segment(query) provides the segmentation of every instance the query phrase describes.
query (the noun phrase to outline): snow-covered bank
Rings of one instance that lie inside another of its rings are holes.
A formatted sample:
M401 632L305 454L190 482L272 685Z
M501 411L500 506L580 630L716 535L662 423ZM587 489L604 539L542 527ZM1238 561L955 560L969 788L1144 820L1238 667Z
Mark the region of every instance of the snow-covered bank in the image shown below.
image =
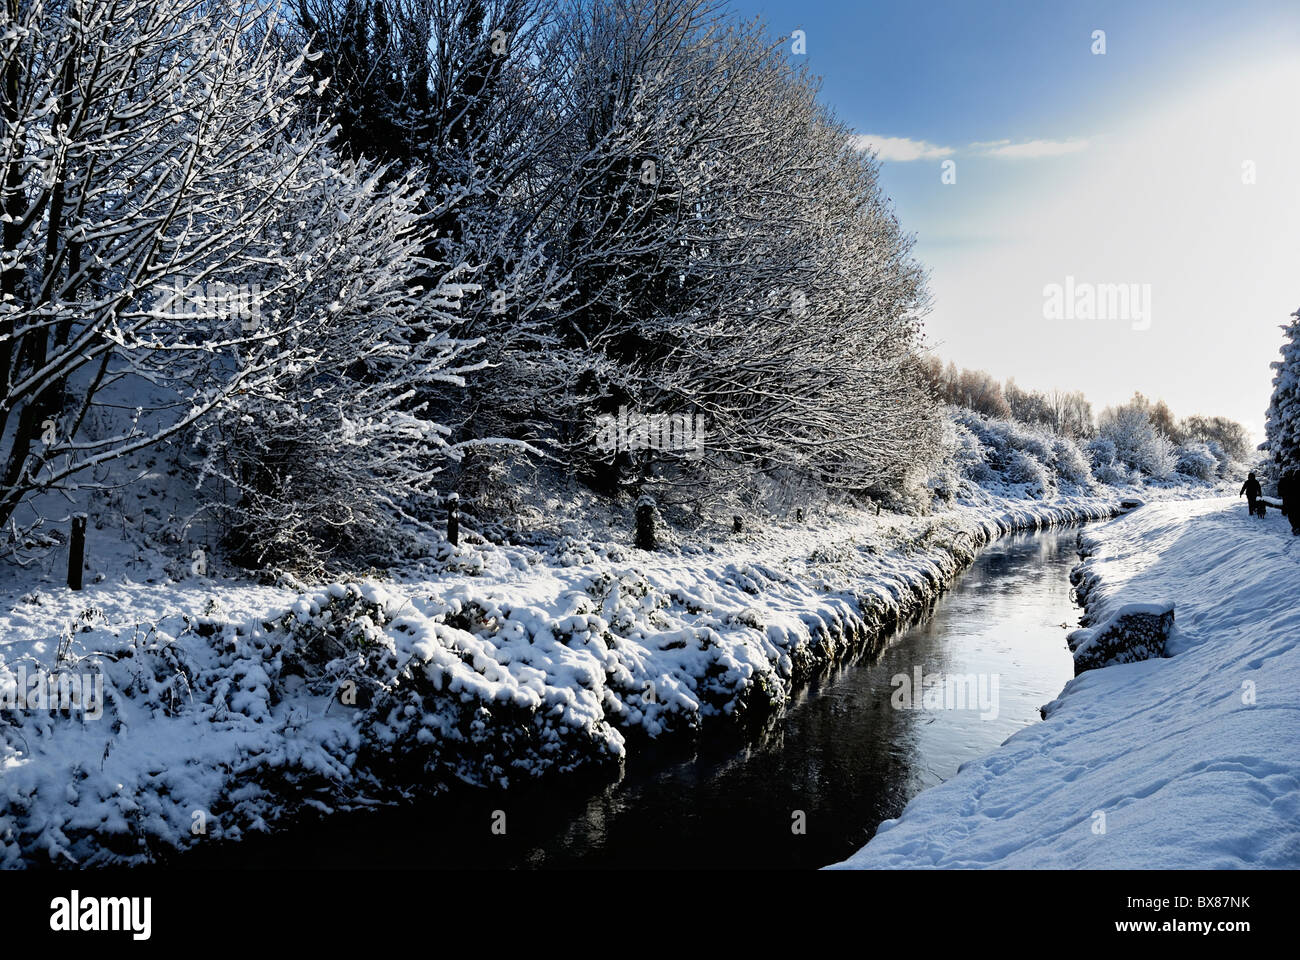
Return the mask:
M1164 658L1092 669L1075 678L1045 710L1045 722L1020 731L990 756L965 765L955 778L914 798L899 819L882 824L872 842L836 868L941 867L1068 868L1211 868L1300 866L1300 610L1295 589L1300 580L1300 543L1281 516L1250 519L1240 501L1223 499L1156 503L1085 534L1082 545L1089 556L1079 572L1090 621L1101 624L1126 604L1166 598L1175 604L1176 622Z
M798 684L820 668L878 644L937 595L988 540L1002 532L1114 515L1119 496L1022 500L987 495L930 517L856 514L753 531L715 545L647 555L617 544L563 540L543 548L462 545L432 569L395 581L337 584L302 592L241 581L188 577L178 581L99 583L73 594L50 576L36 588L18 578L0 623L0 699L16 700L20 688L40 674L100 678L102 691L85 710L0 709L0 864L140 862L206 837L233 837L296 817L304 806L323 812L464 782L493 783L618 760L639 739L778 710Z

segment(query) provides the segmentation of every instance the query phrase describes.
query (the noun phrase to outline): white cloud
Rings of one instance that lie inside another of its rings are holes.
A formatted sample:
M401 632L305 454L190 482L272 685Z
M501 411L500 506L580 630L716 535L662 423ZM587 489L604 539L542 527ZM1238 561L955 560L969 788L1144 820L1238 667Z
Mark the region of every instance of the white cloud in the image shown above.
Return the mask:
M972 142L962 152L973 152L983 156L1010 159L1032 159L1061 156L1079 152L1087 148L1090 142L1085 139L1072 138L1065 140L1038 139L1015 144L1009 139ZM958 153L957 148L904 137L892 137L873 134L858 134L853 139L855 148L861 150L874 150L882 161L907 162L945 158Z
M1063 141L1038 139L1014 144L1007 140L972 144L973 148L982 149L986 156L1016 159L1030 159L1060 156L1079 152L1089 147L1089 140L1083 139L1071 138Z
M855 149L876 151L882 161L905 162L943 158L955 153L952 147L941 146L904 137L890 137L871 134L861 134L853 137Z

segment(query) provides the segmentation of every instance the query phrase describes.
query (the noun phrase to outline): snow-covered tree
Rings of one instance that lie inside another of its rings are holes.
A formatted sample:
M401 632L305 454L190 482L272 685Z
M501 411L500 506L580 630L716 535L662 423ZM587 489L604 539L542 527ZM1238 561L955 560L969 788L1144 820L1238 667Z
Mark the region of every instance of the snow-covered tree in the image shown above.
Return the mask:
M355 335L359 316L385 317L412 300L399 279L428 266L410 260L410 185L385 186L370 172L332 160L328 129L305 112L315 80L303 69L308 56L279 44L275 10L237 0L6 0L0 29L0 217L3 221L0 307L0 523L36 491L71 490L89 468L186 432L207 417L262 397L266 443L274 443L275 416L301 400L304 378L314 378L325 404L337 393L338 361L327 349L343 328ZM435 346L406 358L396 340L377 350L397 377L427 378L435 356L452 363L457 350L435 342ZM124 407L137 409L118 429L90 434L83 428L94 413ZM363 342L351 371L355 386L377 376ZM339 429L364 433L371 425L362 417ZM381 408L392 425L398 411Z
M816 86L754 25L736 23L715 0L610 0L560 3L547 0L380 0L367 6L344 0L302 0L301 27L328 51L313 69L335 76L324 97L362 152L376 148L425 178L437 227L436 258L465 267L486 292L461 313L460 335L482 339L491 374L448 400L459 437L505 436L544 441L552 457L607 491L655 479L702 488L729 489L719 478L745 472L791 470L843 486L890 482L924 463L937 438L937 419L915 367L924 278L876 183L875 161L853 149L850 133L816 102ZM610 451L594 441L603 419L624 410L643 416L703 418L708 439L699 458L653 446Z
M553 141L567 119L555 106L564 92L543 80L552 62L554 4L540 0L300 0L294 5L296 42L308 41L324 52L310 67L326 84L319 98L322 108L339 121L342 149L391 163L392 175L411 175L426 189L422 208L429 218L425 256L452 266L482 288L484 295L464 301L453 330L458 337L483 341L476 356L492 373L449 391L433 391L423 399L444 412L456 442L504 437L524 444L545 435L552 412L548 398L560 392L569 375L568 358L560 352L553 306L564 278L560 264L546 254L537 226L539 213L530 200L555 173ZM464 493L486 483L501 451L520 447L499 444L468 446L456 480Z
M1300 465L1300 309L1292 315L1292 321L1283 328L1285 339L1281 350L1282 358L1271 365L1275 372L1273 383L1274 389L1266 418L1266 441L1263 446L1269 453L1273 462L1280 468L1294 468Z
M271 233L294 238L295 252L267 263L262 282L287 294L262 306L283 318L310 318L309 324L292 323L282 342L286 366L272 383L239 392L198 425L196 441L202 453L200 473L238 559L249 565L321 570L341 559L384 564L408 548L427 553L438 490L442 463L460 454L448 440L450 432L418 398L434 386L463 386L463 375L481 367L464 362L462 354L477 343L454 338L448 331L465 296L477 288L458 283L455 270L447 270L430 292L410 285L410 272L437 269L421 256L428 224L419 211L421 194L408 179L384 186L384 168L336 158L326 150L310 162L312 178L271 223ZM299 277L293 286L285 284L285 274Z
M563 393L549 402L557 412L557 445L568 462L612 486L658 478L704 482L741 471L795 469L845 487L891 481L924 458L938 436L933 407L924 392L915 357L924 280L876 182L875 159L853 149L850 134L816 102L816 85L754 28L722 17L714 3L685 0L623 2L583 5L562 22L554 82L570 119L559 142L555 176L542 184L541 222L571 282L556 312L572 373ZM610 453L592 445L598 419L626 408L646 414L702 417L708 437L698 460L656 447Z
M1048 395L1048 401L1051 414L1051 425L1055 432L1065 437L1078 441L1085 440L1093 435L1095 428L1092 406L1081 391L1052 390Z
M1009 379L1002 388L1002 392L1012 417L1024 423L1052 426L1053 414L1048 396L1039 391L1021 389L1013 379Z
M1218 446L1220 459L1226 462L1245 463L1250 457L1252 449L1248 432L1244 426L1226 417L1194 415L1182 419L1178 425L1179 438L1185 441L1203 441L1213 450Z

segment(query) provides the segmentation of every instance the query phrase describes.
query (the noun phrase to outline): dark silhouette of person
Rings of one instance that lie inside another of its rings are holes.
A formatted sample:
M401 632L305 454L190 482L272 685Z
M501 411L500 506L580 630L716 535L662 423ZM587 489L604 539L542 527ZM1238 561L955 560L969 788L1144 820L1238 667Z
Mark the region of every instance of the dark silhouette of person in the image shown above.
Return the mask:
M1300 535L1300 471L1292 468L1285 471L1278 483L1278 492L1283 504L1282 509L1283 514L1289 518L1293 535Z
M1238 496L1245 494L1248 501L1248 514L1254 516L1257 512L1257 501L1262 493L1262 488L1254 472L1250 472Z

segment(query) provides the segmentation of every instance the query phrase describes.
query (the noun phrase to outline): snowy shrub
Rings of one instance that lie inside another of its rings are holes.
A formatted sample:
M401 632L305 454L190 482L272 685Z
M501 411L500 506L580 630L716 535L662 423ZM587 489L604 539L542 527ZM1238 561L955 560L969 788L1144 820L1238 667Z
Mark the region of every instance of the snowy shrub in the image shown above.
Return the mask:
M1036 458L1024 451L1015 451L1012 456L1006 472L1007 479L1013 483L1029 485L1035 496L1043 497L1053 489L1046 467Z
M1173 473L1177 463L1173 444L1153 424L1147 403L1135 401L1104 411L1098 425L1098 435L1114 445L1114 458L1126 466L1154 479L1165 479Z
M994 476L988 460L988 452L973 432L959 425L959 445L955 453L955 463L965 476L977 482L990 479Z
M942 419L942 432L940 444L940 458L928 481L928 485L932 492L942 500L951 500L959 493L962 483L968 480L979 481L991 477L987 462L987 452L977 436L963 423L957 421L952 415L954 411L950 408Z
M1170 478L1176 470L1177 462L1176 449L1173 443L1161 434L1157 434L1151 445L1146 451L1146 455L1139 463L1134 464L1135 468L1154 479L1161 480Z
M1131 469L1117 459L1116 444L1109 437L1098 436L1089 441L1086 447L1087 454L1091 461L1093 475L1098 482L1111 486L1126 485L1131 482Z
M1088 458L1073 440L1066 437L1056 437L1053 442L1052 468L1060 480L1084 490L1090 487L1093 479Z
M281 373L275 394L240 393L199 427L200 476L207 481L211 505L225 524L235 560L253 566L274 565L305 572L321 572L337 561L387 563L406 550L422 550L418 534L431 532L440 459L456 452L447 443L448 432L416 398L438 385L460 382L459 355L469 346L446 333L460 299L475 289L457 284L449 272L427 292L412 287L408 278L435 270L421 255L421 195L406 179L381 187L384 170L334 158L326 150L313 162L314 190L304 190L279 226L310 239L300 255L323 279L267 307L300 322L284 345L294 363ZM275 262L266 267L267 287L275 287L284 267Z
M1219 474L1221 462L1207 443L1193 441L1180 445L1177 451L1177 472L1196 479L1208 481L1215 479Z
M978 452L971 446L962 454L962 464L968 478L978 483L994 483L1029 484L1041 497L1055 493L1061 480L1076 485L1086 484L1089 479L1086 462L1072 442L1055 436L1044 429L1023 424L1013 420L990 419L972 411L960 408L950 408L949 412L959 429L970 435L969 443L978 444Z
M1104 411L1097 435L1082 443L1037 424L1027 424L1014 419L989 418L967 408L952 405L943 411L954 427L944 438L944 470L958 470L970 481L995 488L1000 483L1030 486L1048 496L1063 490L1072 493L1089 493L1095 483L1118 486L1140 485L1150 480L1167 480L1179 470L1198 479L1210 479L1240 470L1217 441L1201 442L1189 439L1178 449L1155 424L1172 420L1165 406L1148 402L1139 395L1127 404ZM1188 418L1198 428L1235 436L1235 425L1223 418ZM946 472L932 481L931 486L946 489L952 484Z
M950 415L954 417L958 425L968 430L980 446L981 454L972 464L979 473L982 467L987 471L986 475L991 477L995 473L1000 473L1007 466L1014 451L1010 443L1008 432L1009 425L1006 421L989 419L966 408L957 407L949 409Z
M1042 428L1030 426L1013 421L1013 444L1016 449L1024 452L1042 464L1050 464L1054 459L1056 438L1049 432Z
M1119 461L1112 461L1094 468L1094 475L1099 482L1113 486L1129 486L1141 484L1141 474L1135 468L1131 468Z
M1222 478L1234 474L1233 468L1235 465L1232 458L1218 441L1210 440L1206 444L1208 450L1215 459L1215 473L1217 477Z
M1096 436L1088 442L1085 449L1094 467L1099 469L1114 463L1117 453L1117 449L1113 440L1103 436Z
M1207 445L1209 450L1216 460L1216 477L1220 479L1227 479L1244 477L1247 473L1253 470L1258 472L1261 468L1266 469L1260 462L1259 455L1248 450L1244 456L1239 457L1233 453L1233 448L1226 447L1217 440L1208 440Z

